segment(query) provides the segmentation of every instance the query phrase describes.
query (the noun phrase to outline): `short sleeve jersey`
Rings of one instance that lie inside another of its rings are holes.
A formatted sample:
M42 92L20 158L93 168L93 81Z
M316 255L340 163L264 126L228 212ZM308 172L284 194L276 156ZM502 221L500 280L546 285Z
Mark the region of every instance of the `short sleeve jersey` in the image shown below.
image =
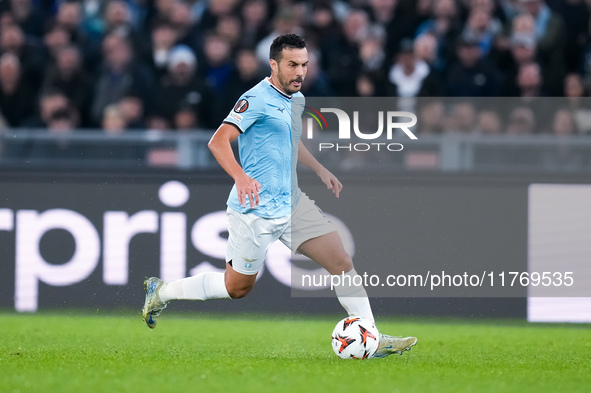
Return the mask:
M290 214L292 203L296 203L300 193L297 183L296 169L298 153L298 146L302 131L301 126L301 119L304 107L304 95L298 92L290 96L279 90L266 78L243 94L223 122L236 127L241 133L238 138L240 162L246 174L260 183L259 198L259 206L253 209L247 197L245 209L239 202L236 187L232 188L227 203L228 207L240 213L250 213L267 218L278 218Z

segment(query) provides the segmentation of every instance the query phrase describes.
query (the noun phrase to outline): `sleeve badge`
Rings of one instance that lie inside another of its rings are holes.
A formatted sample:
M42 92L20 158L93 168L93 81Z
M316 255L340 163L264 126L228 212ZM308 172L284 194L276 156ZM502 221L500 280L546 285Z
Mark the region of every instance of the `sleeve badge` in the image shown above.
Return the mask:
M246 111L248 109L249 105L248 100L244 99L240 99L236 104L233 110L237 113L242 113Z

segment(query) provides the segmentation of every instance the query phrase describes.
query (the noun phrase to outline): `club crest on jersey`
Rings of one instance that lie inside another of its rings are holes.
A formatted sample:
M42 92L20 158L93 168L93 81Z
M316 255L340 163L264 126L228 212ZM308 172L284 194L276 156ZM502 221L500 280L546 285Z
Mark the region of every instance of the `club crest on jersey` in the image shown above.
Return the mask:
M242 100L238 101L234 108L234 112L238 113L242 113L246 111L248 109L249 105L248 101L245 99L240 99Z

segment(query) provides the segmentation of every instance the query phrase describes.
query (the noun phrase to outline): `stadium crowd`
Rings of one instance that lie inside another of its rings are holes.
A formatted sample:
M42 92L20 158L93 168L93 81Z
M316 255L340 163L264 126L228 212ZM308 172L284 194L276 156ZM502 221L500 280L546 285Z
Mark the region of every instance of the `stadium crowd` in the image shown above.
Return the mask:
M275 36L293 31L306 37L310 60L302 92L308 96L487 97L521 97L521 104L504 118L499 112L466 99L450 109L442 100L421 99L416 109L420 119L419 133L439 133L451 130L488 134L545 132L563 134L586 133L591 128L590 113L584 102L591 79L590 0L351 0L347 1L255 0L0 0L0 107L2 128L45 129L57 132L74 129L103 129L106 133L150 129L177 131L216 128L240 95L268 74L268 47ZM446 112L456 112L455 122L445 121ZM540 113L545 116L544 127L534 124ZM542 97L557 97L561 100L536 100Z

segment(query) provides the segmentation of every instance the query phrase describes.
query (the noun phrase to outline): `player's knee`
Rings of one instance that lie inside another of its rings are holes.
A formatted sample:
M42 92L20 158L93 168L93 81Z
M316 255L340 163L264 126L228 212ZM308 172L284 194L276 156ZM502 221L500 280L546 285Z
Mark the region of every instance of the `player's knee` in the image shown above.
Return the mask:
M335 258L335 262L331 272L331 274L337 274L346 273L350 271L354 268L353 261L351 257L348 253L344 252Z
M351 257L348 253L344 253L343 257L342 258L341 264L344 272L348 272L353 269L354 265L353 266L353 261Z
M230 285L229 287L227 284L226 288L231 298L234 299L244 298L252 289L254 285L242 286Z

